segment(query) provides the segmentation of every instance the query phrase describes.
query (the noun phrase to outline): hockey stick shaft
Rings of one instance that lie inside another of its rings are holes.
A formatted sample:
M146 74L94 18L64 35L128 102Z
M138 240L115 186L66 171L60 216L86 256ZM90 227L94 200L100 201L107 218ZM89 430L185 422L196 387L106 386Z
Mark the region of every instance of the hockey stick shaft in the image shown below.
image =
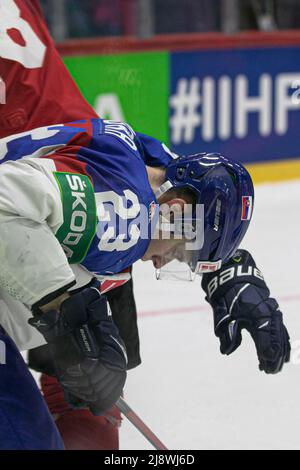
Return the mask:
M116 403L116 405L119 409L124 415L140 432L153 446L157 450L169 450L165 446L150 429L128 405L123 398L120 397Z

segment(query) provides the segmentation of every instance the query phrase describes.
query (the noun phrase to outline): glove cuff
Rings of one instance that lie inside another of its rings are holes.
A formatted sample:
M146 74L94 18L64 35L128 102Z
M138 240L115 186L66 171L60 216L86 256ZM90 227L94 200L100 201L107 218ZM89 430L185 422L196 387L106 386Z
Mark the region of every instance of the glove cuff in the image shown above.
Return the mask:
M260 270L258 269L254 260L248 251L244 250L238 250L230 260L222 266L220 270L214 273L208 273L203 275L202 282L202 287L207 296L206 299L210 304L210 299L216 299L222 296L235 285L248 283L267 290L269 296L269 291Z

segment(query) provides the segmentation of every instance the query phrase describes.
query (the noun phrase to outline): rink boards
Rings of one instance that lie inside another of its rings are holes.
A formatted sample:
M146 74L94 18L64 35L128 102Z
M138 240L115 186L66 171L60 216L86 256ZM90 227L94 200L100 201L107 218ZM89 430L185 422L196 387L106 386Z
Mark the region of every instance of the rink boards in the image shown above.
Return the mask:
M85 96L101 116L119 120L125 120L138 130L161 139L177 154L188 154L202 152L219 152L247 164L256 182L295 178L300 177L299 149L300 115L300 33L251 33L225 37L219 34L198 35L190 36L161 37L143 41L125 40L80 41L61 47L65 62Z

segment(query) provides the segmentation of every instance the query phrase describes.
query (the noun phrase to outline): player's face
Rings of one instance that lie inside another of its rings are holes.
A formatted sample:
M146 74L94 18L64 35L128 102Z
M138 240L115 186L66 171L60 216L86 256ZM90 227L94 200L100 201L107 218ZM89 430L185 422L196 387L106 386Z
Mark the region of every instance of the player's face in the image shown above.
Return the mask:
M187 261L185 248L186 240L180 239L181 240L171 239L152 239L148 248L145 254L142 258L143 261L149 261L151 260L155 268L159 269L168 263L176 259L179 261Z

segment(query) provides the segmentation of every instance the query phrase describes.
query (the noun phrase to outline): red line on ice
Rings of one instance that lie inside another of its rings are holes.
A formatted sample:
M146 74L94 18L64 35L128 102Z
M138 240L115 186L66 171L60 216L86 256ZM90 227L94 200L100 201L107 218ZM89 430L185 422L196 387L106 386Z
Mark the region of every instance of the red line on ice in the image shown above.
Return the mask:
M166 315L181 314L193 313L204 312L210 313L210 309L209 305L193 305L195 306L183 307L177 307L171 308L173 307L163 309L142 311L138 313L138 317L144 318L147 317L154 317ZM298 301L300 301L300 295L294 294L296 295L292 295L282 296L277 299L279 303Z

